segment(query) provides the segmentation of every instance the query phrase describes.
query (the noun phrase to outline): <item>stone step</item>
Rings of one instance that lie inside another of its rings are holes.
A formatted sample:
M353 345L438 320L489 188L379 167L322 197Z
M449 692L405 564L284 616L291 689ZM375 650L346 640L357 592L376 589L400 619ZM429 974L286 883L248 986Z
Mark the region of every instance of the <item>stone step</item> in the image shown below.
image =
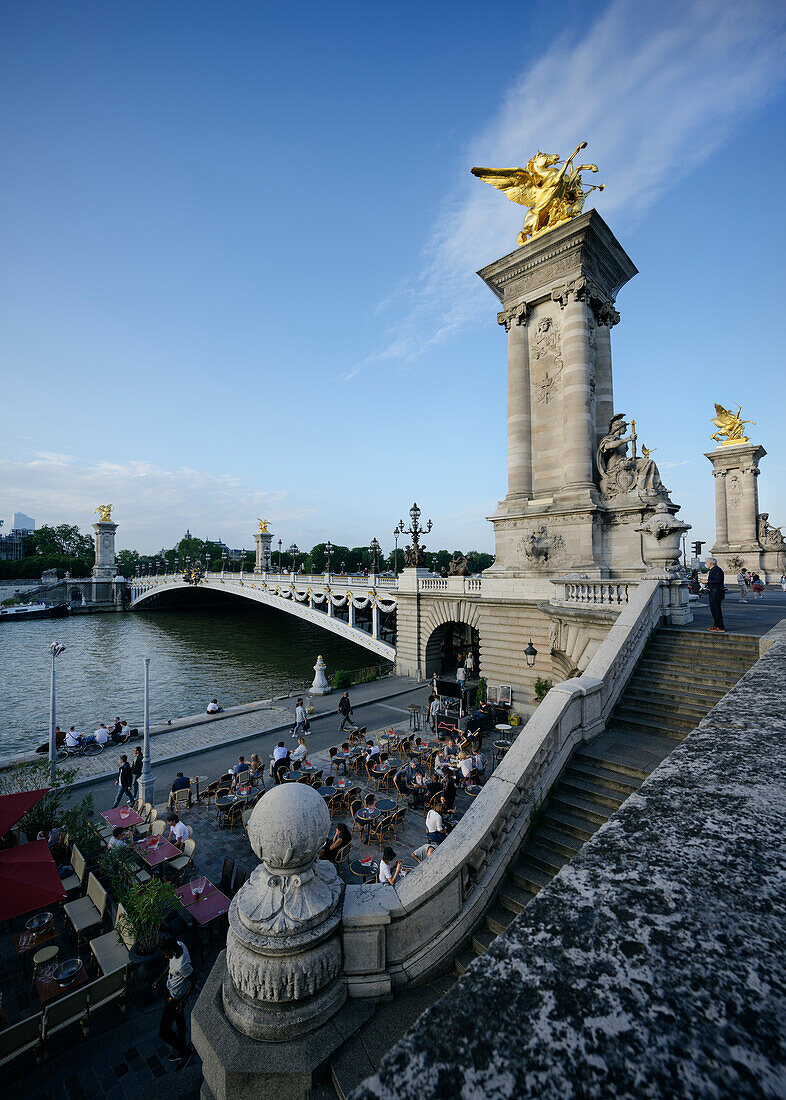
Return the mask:
M559 822L555 822L553 827L546 825L541 825L538 829L536 835L539 845L553 851L556 855L564 858L567 863L581 848L586 838L577 836L572 833L567 833L562 830Z
M648 653L637 664L637 671L646 669L653 672L662 671L674 673L681 673L687 676L690 682L697 680L702 681L706 678L733 686L750 667L744 662L727 662L721 659L713 660L697 655L687 654L683 657L672 653Z
M695 686L698 690L714 694L718 693L720 698L733 688L740 679L735 673L725 677L710 672L693 675L694 669L662 665L655 667L640 662L630 682L638 683L644 681L649 685L677 694L690 690Z
M601 767L606 770L642 781L651 773L645 769L611 760L604 757L597 757L592 755L591 751L582 750L574 752L571 758L571 764L578 763L595 767Z
M503 933L511 922L515 919L516 914L508 908L504 907L499 904L495 904L491 910L486 912L485 919L486 926L495 936Z
M716 647L735 652L743 652L757 659L759 648L759 639L757 635L736 633L731 633L719 638L710 637L703 631L684 631L666 627L659 629L651 644L668 644L678 646L684 645L690 647Z
M483 955L496 937L496 934L492 932L487 926L484 925L474 931L472 938L472 947L476 955Z
M684 740L693 729L694 725L683 726L667 724L659 719L649 721L643 717L635 717L627 715L617 714L619 721L624 723L626 728L653 736L679 741Z
M524 847L525 855L512 866L508 873L510 880L518 887L532 896L536 895L540 890L550 882L553 876L539 867L527 858L528 845Z
M474 951L468 948L458 954L454 961L454 970L458 977L465 973L471 963L477 956Z
M630 680L623 695L623 699L633 695L643 701L651 701L655 702L667 699L679 699L681 695L685 694L690 704L704 708L706 714L713 708L726 692L724 687L719 687L715 690L696 684L686 684L680 687L674 684L655 682L646 676L636 673Z
M515 884L509 877L504 883L497 897L498 904L503 907L510 910L514 915L518 915L532 899L533 894ZM550 882L552 876L547 876Z
M639 714L654 718L660 717L673 718L682 722L691 722L693 727L698 724L709 712L700 706L694 706L679 699L672 700L667 696L663 696L659 699L643 699L636 693L628 690L623 695L615 710Z
M556 807L552 802L543 817L544 823L548 823L549 829L558 831L564 835L566 834L583 842L590 839L603 822L596 822L588 818L576 815L566 810Z
M550 800L549 807L574 816L595 824L598 826L605 823L611 815L613 810L589 796L584 796L565 790L563 784L560 784Z
M613 811L619 808L626 799L627 794L617 788L607 786L601 782L588 780L584 775L578 775L569 768L560 781L560 787L576 794L590 796L596 801Z
M576 753L573 755L563 778L573 775L594 783L601 783L606 787L617 790L626 797L637 790L643 781L641 778L623 774L601 764L585 763L577 759Z
M631 729L633 723L646 723L654 728L661 727L665 730L675 730L687 733L697 726L705 715L694 716L671 713L665 708L645 708L635 705L629 705L624 701L614 710L614 720Z
M559 853L552 848L547 847L538 841L536 833L526 846L526 858L536 867L552 877L557 874L565 864L569 862L569 857Z

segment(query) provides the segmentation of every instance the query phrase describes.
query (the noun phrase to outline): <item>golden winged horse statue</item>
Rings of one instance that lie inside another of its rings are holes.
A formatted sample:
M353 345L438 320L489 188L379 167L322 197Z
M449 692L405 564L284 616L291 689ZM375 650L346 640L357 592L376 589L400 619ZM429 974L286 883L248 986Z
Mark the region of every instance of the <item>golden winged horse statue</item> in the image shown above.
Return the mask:
M716 416L711 421L719 430L708 437L724 446L750 442L744 433L744 424L755 424L755 421L741 419L741 405L736 414L715 402Z
M603 190L605 185L593 185L585 189L582 185L581 175L583 171L598 172L597 166L592 164L573 166L573 160L588 144L583 141L563 164L559 164L559 154L537 152L527 163L525 168L516 167L504 169L472 167L472 174L505 193L510 200L530 208L517 239L519 246L581 213L587 195L593 190Z

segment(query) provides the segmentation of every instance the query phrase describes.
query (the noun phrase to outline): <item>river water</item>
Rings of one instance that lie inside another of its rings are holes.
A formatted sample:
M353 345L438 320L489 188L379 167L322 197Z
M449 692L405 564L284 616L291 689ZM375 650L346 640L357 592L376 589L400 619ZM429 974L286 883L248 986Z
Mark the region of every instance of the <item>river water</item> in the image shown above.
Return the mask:
M215 696L224 708L276 695L312 679L316 656L322 654L329 670L362 668L380 661L374 654L318 627L262 606L234 604L214 607L70 616L65 619L4 623L0 627L0 759L32 750L49 736L49 643L55 639L67 647L57 659L57 720L62 729L74 723L80 731L89 731L118 715L141 729L143 708L143 657L150 657L150 724L204 711L208 701Z

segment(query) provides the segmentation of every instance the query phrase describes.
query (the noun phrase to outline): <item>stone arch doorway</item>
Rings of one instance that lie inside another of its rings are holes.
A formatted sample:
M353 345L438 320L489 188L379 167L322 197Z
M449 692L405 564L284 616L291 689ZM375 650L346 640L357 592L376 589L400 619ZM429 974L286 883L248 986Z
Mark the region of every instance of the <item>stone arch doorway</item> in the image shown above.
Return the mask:
M83 601L83 594L81 589L75 587L71 589L69 600L72 605L81 605Z
M465 660L468 650L473 651L476 674L479 667L480 655L480 634L476 627L468 623L449 620L436 627L427 639L425 649L425 674L427 678L434 674L446 676L455 675L459 656Z

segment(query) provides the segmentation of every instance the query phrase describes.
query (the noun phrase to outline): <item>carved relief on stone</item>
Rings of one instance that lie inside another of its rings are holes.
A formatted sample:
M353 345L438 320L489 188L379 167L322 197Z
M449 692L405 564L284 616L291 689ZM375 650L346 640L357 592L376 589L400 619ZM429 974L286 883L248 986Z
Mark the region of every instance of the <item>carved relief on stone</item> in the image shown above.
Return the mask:
M757 519L757 536L759 543L763 546L779 549L783 549L786 542L782 532L781 527L777 527L769 523L769 513L760 513Z
M610 420L608 433L601 439L597 450L596 461L600 479L600 489L603 495L609 499L621 494L636 490L645 497L668 497L668 490L663 486L657 465L650 458L636 456L636 444L635 421L631 422L634 428L629 435L625 435L628 425L623 414L615 414ZM633 452L627 452L629 443Z
M730 472L727 479L727 499L729 503L736 506L740 503L742 492L742 488L739 474L736 472Z
M557 620L552 620L549 627L549 648L551 652L559 649L560 631L560 622Z
M559 328L555 320L549 317L543 317L538 323L535 329L531 344L533 368L539 364L545 367L543 375L539 377L533 377L533 387L535 400L539 403L548 405L559 388L560 377L563 369L563 362L561 354L561 342Z
M521 546L528 565L537 568L542 568L559 556L565 545L564 538L560 534L551 535L545 525L542 525L522 540Z

